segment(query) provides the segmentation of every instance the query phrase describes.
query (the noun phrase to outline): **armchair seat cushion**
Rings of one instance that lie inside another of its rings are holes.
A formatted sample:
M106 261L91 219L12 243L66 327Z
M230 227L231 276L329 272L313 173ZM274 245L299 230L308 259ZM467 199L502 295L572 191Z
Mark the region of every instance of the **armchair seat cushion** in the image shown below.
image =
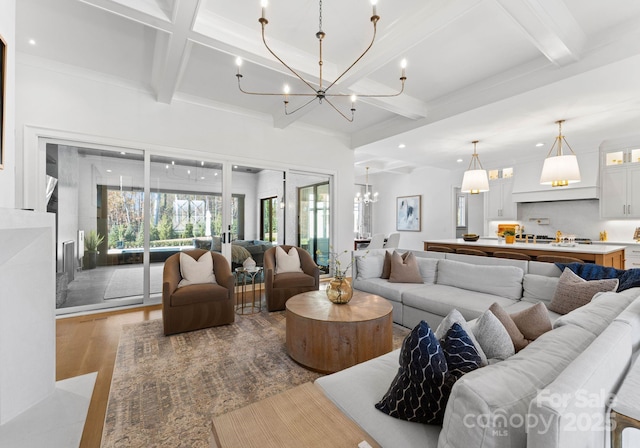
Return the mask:
M284 273L281 273L274 276L273 285L274 288L282 288L305 287L313 287L316 283L314 276L309 275L302 272L288 272Z
M213 301L222 301L228 299L228 289L217 284L208 283L210 284L197 284L179 288L171 295L170 302L171 306L181 306Z

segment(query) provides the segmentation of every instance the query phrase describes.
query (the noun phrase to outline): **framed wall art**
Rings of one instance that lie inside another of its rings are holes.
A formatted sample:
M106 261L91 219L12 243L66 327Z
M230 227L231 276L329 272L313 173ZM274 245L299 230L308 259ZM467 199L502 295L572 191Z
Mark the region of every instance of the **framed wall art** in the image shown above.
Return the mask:
M396 229L399 231L421 231L421 195L415 195L413 196L409 196L397 197Z
M5 93L7 58L7 50L6 42L0 34L0 170L4 168L4 143L5 127L4 123L5 107Z

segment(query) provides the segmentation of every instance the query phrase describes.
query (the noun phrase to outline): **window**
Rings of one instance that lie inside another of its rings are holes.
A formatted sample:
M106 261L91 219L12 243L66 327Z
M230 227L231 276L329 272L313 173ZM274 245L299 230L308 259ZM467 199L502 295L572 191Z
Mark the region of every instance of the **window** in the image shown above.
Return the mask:
M277 234L278 230L277 225L277 197L266 198L260 200L261 212L261 226L260 239L264 241L277 242Z

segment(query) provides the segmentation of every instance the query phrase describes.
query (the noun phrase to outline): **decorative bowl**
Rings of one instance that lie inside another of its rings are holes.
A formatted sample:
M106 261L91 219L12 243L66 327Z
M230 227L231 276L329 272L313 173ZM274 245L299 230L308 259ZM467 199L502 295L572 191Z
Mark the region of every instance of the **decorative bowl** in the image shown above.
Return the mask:
M479 239L479 235L475 234L463 234L462 237L465 240L463 241L473 242L477 241Z

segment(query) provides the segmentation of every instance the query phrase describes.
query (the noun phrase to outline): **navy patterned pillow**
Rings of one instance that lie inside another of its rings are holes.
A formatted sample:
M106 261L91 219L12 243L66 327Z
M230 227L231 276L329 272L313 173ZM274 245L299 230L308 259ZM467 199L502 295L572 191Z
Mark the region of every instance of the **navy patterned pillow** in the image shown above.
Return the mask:
M480 357L468 335L458 323L454 324L446 333L441 344L436 338L433 332L426 322L421 321L406 338L403 344L400 356L400 367L387 392L375 407L390 416L414 422L441 424L443 419L447 401L454 383L465 373L481 366Z

